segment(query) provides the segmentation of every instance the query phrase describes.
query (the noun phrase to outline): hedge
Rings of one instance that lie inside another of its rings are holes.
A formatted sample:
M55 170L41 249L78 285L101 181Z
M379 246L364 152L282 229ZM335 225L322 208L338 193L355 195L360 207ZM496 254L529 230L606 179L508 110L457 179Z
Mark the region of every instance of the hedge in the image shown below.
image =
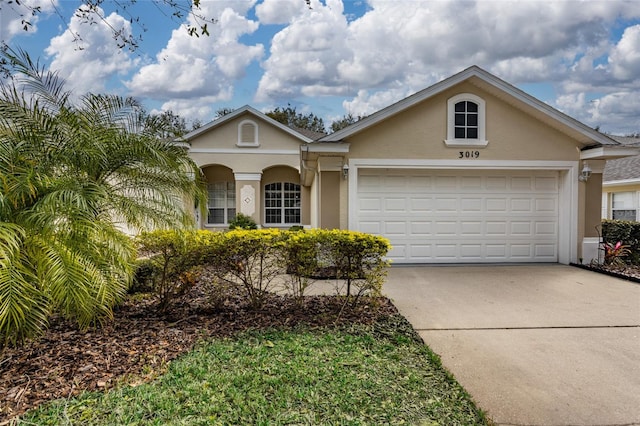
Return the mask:
M385 258L390 248L389 241L383 237L346 230L290 230L264 229L256 230L236 229L224 232L164 230L143 234L138 239L139 249L145 256L138 269L138 282L142 281L157 294L160 309L166 309L173 299L187 291L195 282L195 269L208 265L220 284L231 285L243 291L252 308L259 308L268 292L282 288L301 300L310 284L319 278L334 278L344 281L347 295L355 304L362 295L380 296L389 263Z
M602 238L604 243L614 245L619 242L622 242L629 250L629 254L626 258L627 263L640 264L640 222L616 220L602 220Z

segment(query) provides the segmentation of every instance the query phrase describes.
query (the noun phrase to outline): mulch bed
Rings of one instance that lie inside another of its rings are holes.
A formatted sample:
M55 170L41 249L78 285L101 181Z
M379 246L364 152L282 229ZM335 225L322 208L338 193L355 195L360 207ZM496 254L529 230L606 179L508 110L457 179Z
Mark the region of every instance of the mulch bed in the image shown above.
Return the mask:
M591 265L581 264L571 264L574 266L584 269L589 270L633 282L640 283L640 265L613 265L595 264Z
M250 310L243 299L231 293L214 308L203 292L195 288L165 314L158 314L153 302L147 298L131 297L115 311L113 320L99 328L81 331L71 323L58 318L51 319L50 327L41 339L30 342L19 348L5 348L0 354L0 425L7 424L18 415L47 401L74 396L84 391L102 390L121 383L135 385L152 379L165 370L169 361L188 351L202 338L231 336L244 330L277 327L293 327L304 324L313 328L337 324L371 323L398 312L386 297L372 303L365 298L355 307L345 303L343 298L335 296L318 296L306 297L302 305L292 298L270 294L260 310Z

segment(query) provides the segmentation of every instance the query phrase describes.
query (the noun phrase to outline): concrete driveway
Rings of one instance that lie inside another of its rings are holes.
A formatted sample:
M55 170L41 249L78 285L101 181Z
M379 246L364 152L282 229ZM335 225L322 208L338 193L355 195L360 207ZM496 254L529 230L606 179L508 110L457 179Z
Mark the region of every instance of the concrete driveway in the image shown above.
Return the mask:
M495 423L501 425L640 425L640 285L573 267L556 264L528 266L457 266L391 267L384 290L432 350L440 355L443 363Z

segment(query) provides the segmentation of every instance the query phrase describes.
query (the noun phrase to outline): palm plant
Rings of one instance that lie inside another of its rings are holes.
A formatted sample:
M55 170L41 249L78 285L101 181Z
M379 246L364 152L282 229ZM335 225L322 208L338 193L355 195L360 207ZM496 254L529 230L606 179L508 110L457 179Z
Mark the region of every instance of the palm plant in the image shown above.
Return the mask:
M159 129L145 127L136 100L109 95L84 95L74 102L62 79L32 61L24 51L8 50L1 55L13 66L14 77L0 87L0 345L17 343L43 332L51 314L56 313L75 320L82 328L110 317L113 307L124 295L130 280L135 253L132 242L121 229L146 230L159 227L188 226L193 223L189 205L204 205L205 193L198 168L188 157L185 149L167 140L156 138Z

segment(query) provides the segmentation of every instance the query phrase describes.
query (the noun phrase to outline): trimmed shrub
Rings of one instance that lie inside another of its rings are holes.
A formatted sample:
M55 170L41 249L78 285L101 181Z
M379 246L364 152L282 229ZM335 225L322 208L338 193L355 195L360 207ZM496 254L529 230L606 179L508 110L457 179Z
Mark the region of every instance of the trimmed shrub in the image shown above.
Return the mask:
M364 294L376 297L381 295L381 291L390 262L384 259L391 247L389 242L386 238L354 231L339 230L323 231L322 243L328 246L332 264L335 268L337 278L346 280L347 287L347 296L352 296L352 288L356 289L354 303Z
M258 308L262 306L266 293L274 288L274 279L285 272L284 249L284 242L285 236L284 232L274 229L262 229L260 230L233 230L223 234L220 250L216 250L212 260L218 272L218 277L230 284L243 289L252 308Z
M143 268L138 277L140 281L138 285L150 287L157 297L160 311L165 311L170 305L173 300L183 295L195 284L197 276L193 269L208 262L214 257L213 253L218 249L221 234L208 231L164 230L158 230L141 234L136 240L140 251L145 257L142 261Z
M619 241L628 250L628 254L624 256L626 262L638 265L640 262L640 222L615 220L602 220L602 238L604 243L614 247Z
M317 232L306 232L303 230L296 230L287 232L284 244L287 277L285 284L293 297L297 298L301 302L308 287L315 282L315 278L320 265L319 258L319 250L320 244Z
M287 270L291 277L290 282L294 295L302 296L307 287L311 284L313 278L335 278L346 282L347 296L355 296L352 302L357 303L358 298L365 294L372 296L380 296L389 262L384 259L390 248L389 241L383 237L357 232L345 230L332 230L315 229L307 231L290 232L286 243L288 264Z
M262 307L266 294L283 283L290 294L301 301L306 291L319 275L328 278L327 274L346 283L347 295L355 305L361 295L380 296L389 263L384 258L390 247L388 240L381 237L352 231L319 229L294 231L284 231L275 229L245 230L238 229L222 233L203 231L164 230L141 234L136 241L144 258L139 261L135 282L136 289L150 288L157 296L160 311L166 310L174 300L187 292L198 280L197 268L207 264L217 279L203 287L211 296L212 304L219 305L223 301L228 288L239 288L246 296L249 304L253 309Z

